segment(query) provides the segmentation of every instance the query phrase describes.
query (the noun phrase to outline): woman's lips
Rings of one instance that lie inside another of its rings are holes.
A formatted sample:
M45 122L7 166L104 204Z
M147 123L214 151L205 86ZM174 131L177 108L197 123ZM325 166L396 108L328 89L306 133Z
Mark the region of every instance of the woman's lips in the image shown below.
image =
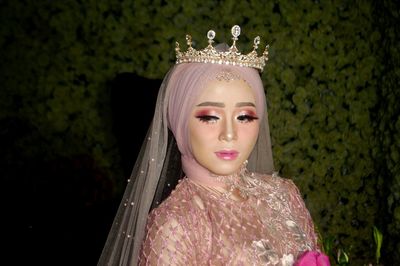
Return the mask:
M219 151L215 152L215 153L219 159L220 158L224 160L233 160L237 158L239 153L238 151L232 150L221 150L223 151Z

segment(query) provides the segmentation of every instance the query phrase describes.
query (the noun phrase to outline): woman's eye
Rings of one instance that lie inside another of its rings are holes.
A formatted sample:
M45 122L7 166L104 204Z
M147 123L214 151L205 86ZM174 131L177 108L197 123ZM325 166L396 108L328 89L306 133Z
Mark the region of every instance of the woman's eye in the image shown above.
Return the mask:
M245 115L240 115L236 118L241 122L247 123L249 122L253 122L253 121L258 119L258 117L251 115L243 114Z
M198 118L201 122L210 123L214 123L218 120L220 119L216 116L208 115L202 115L200 116L196 116L196 118Z

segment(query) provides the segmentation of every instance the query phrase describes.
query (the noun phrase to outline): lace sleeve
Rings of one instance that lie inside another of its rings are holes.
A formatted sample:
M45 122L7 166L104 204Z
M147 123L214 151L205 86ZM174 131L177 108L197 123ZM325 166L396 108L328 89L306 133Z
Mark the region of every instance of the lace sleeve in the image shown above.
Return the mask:
M142 247L141 257L140 255L139 265L188 265L195 260L195 249L192 244L191 236L187 234L188 230L186 230L184 221L180 217L167 216L163 217L152 215L149 220L147 228L147 234Z
M315 229L313 221L309 211L306 206L304 201L298 188L292 180L286 178L287 182L288 192L291 211L294 217L296 217L299 224L303 229L307 236L307 239L311 241L314 249L320 250L317 239L318 239Z
M188 186L188 182L181 182L177 187L165 201L151 212L149 216L146 228L146 236L142 246L138 265L208 265L209 257L211 246L212 231L208 214L204 207L203 203L197 195L193 195Z

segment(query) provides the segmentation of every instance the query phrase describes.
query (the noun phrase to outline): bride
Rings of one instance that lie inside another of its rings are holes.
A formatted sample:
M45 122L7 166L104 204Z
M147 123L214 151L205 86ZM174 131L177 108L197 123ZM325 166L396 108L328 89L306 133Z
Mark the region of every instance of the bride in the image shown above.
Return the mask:
M188 50L182 53L178 42L176 49L177 62L167 74L160 88L153 121L136 163L109 235L98 265L293 265L306 251L320 251L312 219L296 186L290 179L280 177L274 172L264 89L260 75L268 58L267 50L259 57L257 51L260 40L258 36L254 39L254 50L246 55L239 52L236 45L241 29L235 25L232 29L233 43L230 47L220 45L213 47L214 31L208 31L209 46L199 51L192 48L191 36L187 36Z

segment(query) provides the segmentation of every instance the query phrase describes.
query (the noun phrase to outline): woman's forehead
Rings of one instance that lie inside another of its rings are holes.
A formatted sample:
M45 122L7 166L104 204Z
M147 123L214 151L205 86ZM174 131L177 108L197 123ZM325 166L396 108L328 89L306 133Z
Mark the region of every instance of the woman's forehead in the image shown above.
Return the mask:
M213 80L207 83L204 87L202 91L196 101L198 103L204 101L219 101L224 102L229 101L233 101L237 102L238 101L255 102L255 96L254 92L248 84L242 79L238 79L236 80L232 80L228 81L222 80Z

